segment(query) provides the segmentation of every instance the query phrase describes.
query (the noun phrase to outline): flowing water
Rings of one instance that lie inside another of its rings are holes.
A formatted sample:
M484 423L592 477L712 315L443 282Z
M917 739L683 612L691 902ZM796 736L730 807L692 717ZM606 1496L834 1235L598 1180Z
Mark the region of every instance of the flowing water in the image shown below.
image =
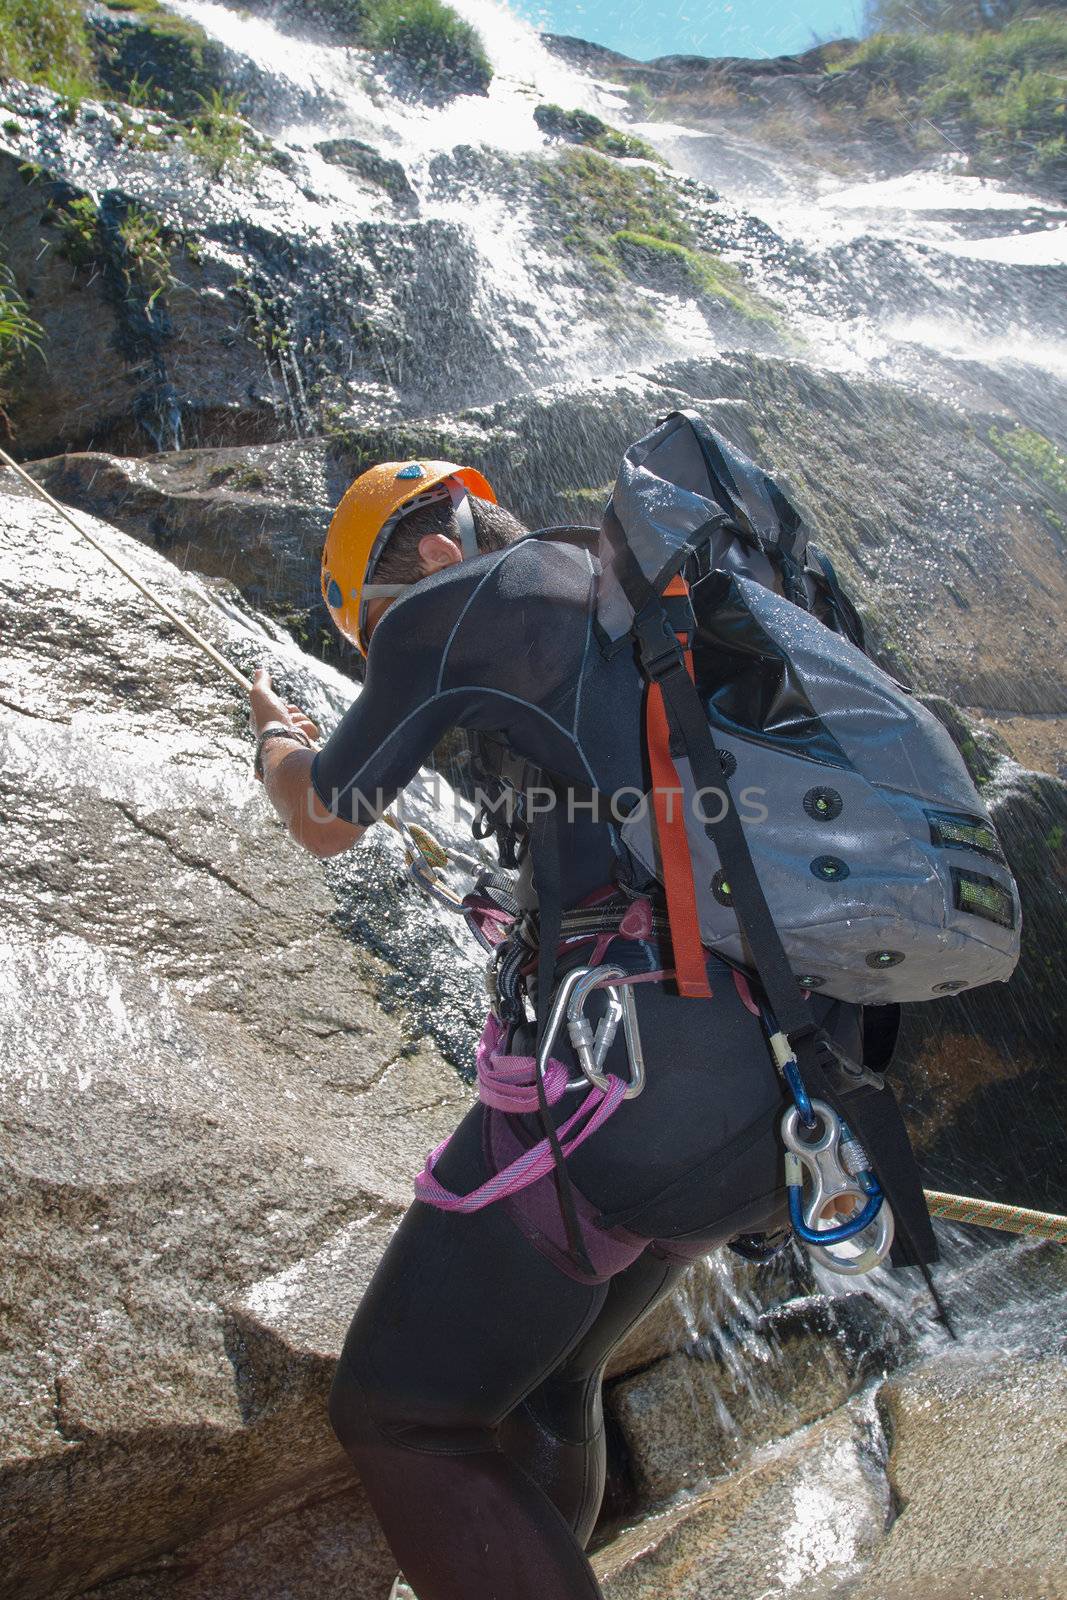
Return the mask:
M955 395L965 371L970 393L1003 390L1038 400L1050 382L1067 377L1062 292L1067 264L1067 210L1045 199L964 174L950 152L935 170L857 181L806 168L728 130L651 121L635 127L677 170L701 185L721 227L733 232L734 254L786 308L807 360ZM546 142L532 116L541 101L588 109L617 124L626 114L623 88L567 66L549 51L534 30L496 0L460 0L457 9L479 29L496 73L488 96L462 95L433 106L398 93L385 70L358 51L294 36L268 17L205 0L169 0L247 64L253 112L277 141L312 164L317 185L341 207L367 211L367 195L315 151L325 138L357 138L403 164L423 214L475 231L487 324L499 304L526 321L562 376L584 377L633 365L632 349L614 349L582 320L578 299L528 269L535 253L528 209L488 188L473 214L469 191L453 197L439 173L458 147L485 147L511 156L545 151ZM331 872L353 933L379 950L397 971L396 996L458 1062L468 1067L481 1000L481 957L457 921L410 886L385 909L375 889L398 870L399 842L382 833ZM965 1342L1019 1349L1064 1335L1064 1297L1019 1291L1035 1248L1025 1243L989 1251L958 1230L941 1228L946 1258L939 1277ZM729 1262L716 1261L695 1277L684 1298L695 1340L717 1340L756 1382L772 1355L755 1330L761 1307ZM329 725L353 693L351 684L300 654L272 628L271 652L290 692ZM472 866L468 806L440 776L425 776L408 791L408 810ZM923 1351L945 1338L921 1285L880 1272L865 1287L891 1317L917 1327ZM674 354L695 355L714 346L715 337L696 306L676 299L666 309L666 343ZM250 661L263 644L262 623L244 617ZM832 1295L855 1285L818 1272L819 1291ZM462 891L469 879L453 868L452 880Z
M713 217L726 249L785 310L806 359L842 370L916 383L945 398L959 398L966 366L969 395L985 367L1022 394L1039 394L1047 376L1067 377L1063 290L1067 253L1067 210L1054 202L959 172L960 158L946 151L939 169L858 181L815 170L729 130L651 121L632 125L673 167L719 197ZM536 31L495 0L465 0L456 8L480 30L495 73L488 95L460 95L433 106L400 91L386 70L369 67L366 53L294 36L267 17L207 0L171 0L171 5L233 51L251 71L250 107L258 122L307 162L321 191L357 213L368 204L343 171L315 151L324 138L358 138L403 163L424 217L435 217L476 233L485 321L506 343L512 322L533 333L544 363L557 377L581 377L629 369L641 358L711 353L722 345L695 303L637 290L660 312L661 334L643 350L635 349L632 333L617 342L591 321L562 272L553 280L527 202L492 192L449 194L448 164L459 146L517 155L543 152L547 144L532 115L542 101L593 111L609 122L623 123L627 107L623 87L569 67L546 48Z
M785 309L807 362L908 384L972 404L1001 395L1043 414L1051 387L1067 378L1062 292L1067 264L1067 212L1046 200L961 174L949 157L938 171L859 181L804 170L733 132L651 121L636 128L688 179L731 256ZM403 165L422 218L438 219L475 239L480 319L491 338L539 353L539 373L566 379L625 372L648 359L714 352L721 340L697 303L641 290L659 309L659 330L644 349L593 324L536 228L528 202L488 188L474 203L469 186L452 184L457 147L487 148L508 156L545 152L546 142L532 116L539 102L586 108L618 124L627 110L622 89L564 65L529 27L495 0L458 0L457 9L479 28L496 73L488 96L459 96L433 106L400 94L386 70L359 51L295 36L269 17L205 0L170 0L171 8L199 24L239 59L251 117L312 174L318 199L294 225L322 228L374 219L382 204L315 148L328 139L356 138ZM483 959L462 923L406 882L397 837L378 828L358 851L327 868L350 932L382 955L395 974L382 996L467 1071L483 1006ZM1027 1354L1061 1344L1067 1331L1067 1294L1047 1289L1042 1253L1025 1242L991 1249L960 1230L939 1228L946 1254L938 1279L966 1348ZM757 1399L786 1357L760 1330L766 1304L751 1275L722 1256L701 1266L680 1298L695 1350L715 1355ZM328 731L356 690L344 677L300 652L285 632L245 610L227 609L234 654L246 669L266 657L285 696L300 701ZM469 837L470 807L442 775L425 774L407 791L407 816L428 826L453 854L450 883L462 893L483 854ZM914 1276L878 1273L861 1287L890 1321L910 1328L909 1355L935 1353L946 1336ZM818 1272L815 1291L831 1298L857 1286Z

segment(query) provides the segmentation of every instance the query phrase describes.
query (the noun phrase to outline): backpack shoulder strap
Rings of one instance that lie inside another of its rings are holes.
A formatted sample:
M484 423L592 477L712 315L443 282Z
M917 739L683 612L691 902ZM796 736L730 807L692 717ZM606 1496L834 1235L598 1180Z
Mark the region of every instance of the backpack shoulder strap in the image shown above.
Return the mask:
M703 708L686 660L687 653L663 602L631 555L623 528L610 507L605 516L605 531L616 555L615 572L634 613L633 631L642 668L650 683L650 761L653 741L660 746L656 761L672 789L681 790L670 751L671 742L689 757L697 788L722 795L722 818L706 825L731 886L732 901L751 947L752 959L783 1034L795 1047L815 1031L771 916ZM682 992L708 993L698 927L695 950L688 917L677 931L672 927L676 966L681 958L684 974L695 977L698 960L701 979L696 989ZM680 842L690 857L683 814ZM678 939L688 939L690 948L679 951ZM678 595L668 595L667 600L677 609Z

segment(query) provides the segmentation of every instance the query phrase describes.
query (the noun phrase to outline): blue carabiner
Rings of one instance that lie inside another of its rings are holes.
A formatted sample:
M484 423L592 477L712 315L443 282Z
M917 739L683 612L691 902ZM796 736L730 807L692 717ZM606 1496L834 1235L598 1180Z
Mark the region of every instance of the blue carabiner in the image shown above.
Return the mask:
M794 1055L781 1066L781 1072L791 1093L802 1123L808 1131L818 1126L818 1119L814 1113L809 1095L803 1081ZM777 1025L767 1006L761 999L757 1003L761 1019L768 1036L775 1034Z
M802 1202L802 1183L788 1185L788 1195L790 1219L794 1231L801 1240L807 1244L828 1245L844 1242L861 1232L875 1220L883 1203L883 1194L880 1188L871 1192L871 1197L859 1213L842 1224L823 1230L811 1228L804 1220Z

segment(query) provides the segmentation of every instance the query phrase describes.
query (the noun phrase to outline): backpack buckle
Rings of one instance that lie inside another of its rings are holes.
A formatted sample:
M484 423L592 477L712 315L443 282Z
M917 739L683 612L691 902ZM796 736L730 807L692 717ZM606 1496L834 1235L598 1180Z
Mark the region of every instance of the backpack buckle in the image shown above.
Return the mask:
M635 615L632 631L637 640L642 668L651 682L659 682L677 670L684 670L683 649L659 600L654 605Z

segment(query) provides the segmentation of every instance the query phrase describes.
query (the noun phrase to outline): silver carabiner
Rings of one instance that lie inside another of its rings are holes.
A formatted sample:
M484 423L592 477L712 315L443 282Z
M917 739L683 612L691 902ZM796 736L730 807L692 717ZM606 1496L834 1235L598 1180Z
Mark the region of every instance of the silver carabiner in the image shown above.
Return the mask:
M805 1168L811 1180L811 1194L801 1207L805 1233L813 1234L832 1229L839 1223L848 1223L850 1218L825 1214L830 1203L842 1198L854 1199L853 1216L860 1214L873 1198L846 1168L841 1155L842 1129L840 1119L827 1103L813 1099L811 1105L823 1128L813 1139L805 1137L797 1108L791 1106L782 1117L781 1135L786 1148L786 1187L801 1193ZM842 1275L858 1275L871 1270L885 1259L892 1246L895 1229L893 1212L884 1198L867 1228L878 1225L874 1242L866 1246L861 1242L867 1227L853 1237L821 1245L812 1238L803 1238L806 1246L819 1263Z
M593 969L578 967L565 974L556 989L541 1043L537 1055L537 1072L544 1080L553 1047L568 1013L568 1008L576 986ZM583 1086L585 1082L584 1076L567 1082L567 1090Z
M603 1092L607 1091L610 1082L602 1069L616 1034L620 1019L623 1024L630 1071L624 1098L632 1099L641 1093L645 1085L645 1064L632 987L625 981L628 975L621 967L582 968L582 978L571 988L567 1011L568 1031L585 1079ZM594 1032L584 1014L584 1008L591 993L598 988L605 988L609 1005ZM581 1086L581 1079L567 1087Z

